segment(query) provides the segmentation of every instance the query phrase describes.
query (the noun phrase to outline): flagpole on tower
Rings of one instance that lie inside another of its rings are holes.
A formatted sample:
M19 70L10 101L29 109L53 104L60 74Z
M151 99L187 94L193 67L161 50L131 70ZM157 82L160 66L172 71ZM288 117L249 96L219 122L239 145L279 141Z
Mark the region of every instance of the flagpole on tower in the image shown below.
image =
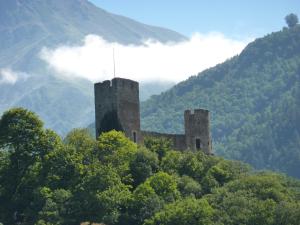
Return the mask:
M115 55L114 46L113 48L113 67L114 79L115 77Z

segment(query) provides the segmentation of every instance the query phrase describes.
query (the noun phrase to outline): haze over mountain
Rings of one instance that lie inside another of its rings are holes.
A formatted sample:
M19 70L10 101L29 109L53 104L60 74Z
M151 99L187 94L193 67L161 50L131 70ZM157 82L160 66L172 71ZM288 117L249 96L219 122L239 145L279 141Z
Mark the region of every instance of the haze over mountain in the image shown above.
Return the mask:
M167 29L145 25L125 17L112 14L95 6L86 0L0 0L0 28L1 32L0 41L0 113L13 106L23 106L38 113L46 122L46 126L54 129L62 134L74 127L84 126L93 119L93 87L91 82L77 78L67 79L59 77L40 57L40 52L43 47L54 48L58 46L67 44L71 45L80 44L84 37L89 34L99 35L106 40L126 44L142 44L144 39L151 39L163 42L171 41L175 42L185 40L184 36ZM148 90L147 96L152 92Z
M215 153L232 159L244 160L259 169L274 169L300 178L300 82L300 25L294 27L270 34L251 43L244 49L240 55L188 79L178 84L166 92L152 97L141 105L142 123L143 129L174 133L183 131L183 113L185 109L206 108L212 112L212 126L213 144Z

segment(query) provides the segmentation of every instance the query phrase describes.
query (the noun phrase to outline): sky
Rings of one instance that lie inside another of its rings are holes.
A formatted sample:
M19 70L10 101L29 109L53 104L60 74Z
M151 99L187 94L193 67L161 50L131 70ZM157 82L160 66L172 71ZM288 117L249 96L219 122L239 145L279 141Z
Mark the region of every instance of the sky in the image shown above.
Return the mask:
M147 24L165 27L179 32L189 37L195 32L202 33L208 33L214 31L222 33L226 36L237 39L243 39L247 37L259 37L271 32L280 30L285 23L283 17L292 12L300 15L300 0L183 0L152 0L148 1L144 0L89 0L99 7L111 12L125 16Z
M284 17L291 12L300 15L300 0L253 0L249 1L237 0L211 0L207 1L193 0L180 1L176 0L153 0L149 1L133 0L122 1L112 0L90 0L96 5L110 12L125 16L146 24L159 26L171 29L183 34L188 38L185 42L177 43L161 43L150 40L144 40L144 45L137 46L114 43L110 43L98 36L88 34L84 39L82 45L74 46L63 45L55 49L44 48L39 55L53 69L60 74L71 78L75 76L97 82L113 78L113 48L115 52L116 76L132 79L141 82L165 81L178 82L182 81L239 54L248 44L256 38L281 29L285 24ZM6 75L6 82L13 82L13 71L3 70Z

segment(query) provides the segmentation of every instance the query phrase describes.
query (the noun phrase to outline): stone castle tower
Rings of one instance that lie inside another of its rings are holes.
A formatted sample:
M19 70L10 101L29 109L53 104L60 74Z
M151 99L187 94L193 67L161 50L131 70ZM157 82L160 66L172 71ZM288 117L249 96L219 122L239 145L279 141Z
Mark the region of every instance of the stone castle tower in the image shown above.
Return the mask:
M97 137L103 132L109 131L113 129L124 132L126 136L136 143L141 143L140 120L139 93L139 86L138 82L126 79L115 78L111 81L105 81L101 83L97 83L94 85L95 99L96 132Z
M185 132L185 140L187 149L197 150L199 149L203 150L206 154L211 154L212 150L212 147L210 131L210 114L208 110L200 109L196 109L193 113L189 110L186 110L184 114Z
M197 109L192 112L189 110L184 111L185 134L168 134L146 131L141 131L140 126L140 114L139 91L139 86L138 82L127 79L119 78L114 78L114 79L94 84L95 100L96 134L97 137L103 132L109 131L114 129L119 131L123 131L127 137L136 143L141 144L143 143L143 137L147 136L162 137L169 139L173 145L173 148L179 150L184 150L188 149L196 151L197 150L201 150L208 154L212 154L212 145L210 133L210 115L208 110L201 109Z

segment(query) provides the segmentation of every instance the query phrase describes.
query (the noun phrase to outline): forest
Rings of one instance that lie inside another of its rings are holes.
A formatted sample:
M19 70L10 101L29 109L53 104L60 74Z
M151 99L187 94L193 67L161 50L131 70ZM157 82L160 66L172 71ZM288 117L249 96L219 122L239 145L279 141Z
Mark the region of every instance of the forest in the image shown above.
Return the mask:
M282 174L266 171L256 171L250 166L239 161L226 160L217 156L208 156L199 151L173 151L168 140L160 139L144 139L144 146L139 146L127 139L122 132L112 131L101 134L96 140L86 129L74 129L63 139L54 132L46 128L36 114L23 108L14 108L5 112L0 120L0 223L5 224L68 225L93 222L111 225L238 225L298 225L300 220L300 181Z
M229 159L240 160L250 164L257 169L268 169L282 172L300 179L300 64L300 27L297 17L292 15L289 27L285 27L280 31L269 34L252 42L243 50L241 54L230 59L225 62L191 77L187 80L176 85L160 95L154 96L149 100L141 104L142 129L147 130L171 133L183 132L183 112L187 109L203 108L211 111L213 145L216 154Z

